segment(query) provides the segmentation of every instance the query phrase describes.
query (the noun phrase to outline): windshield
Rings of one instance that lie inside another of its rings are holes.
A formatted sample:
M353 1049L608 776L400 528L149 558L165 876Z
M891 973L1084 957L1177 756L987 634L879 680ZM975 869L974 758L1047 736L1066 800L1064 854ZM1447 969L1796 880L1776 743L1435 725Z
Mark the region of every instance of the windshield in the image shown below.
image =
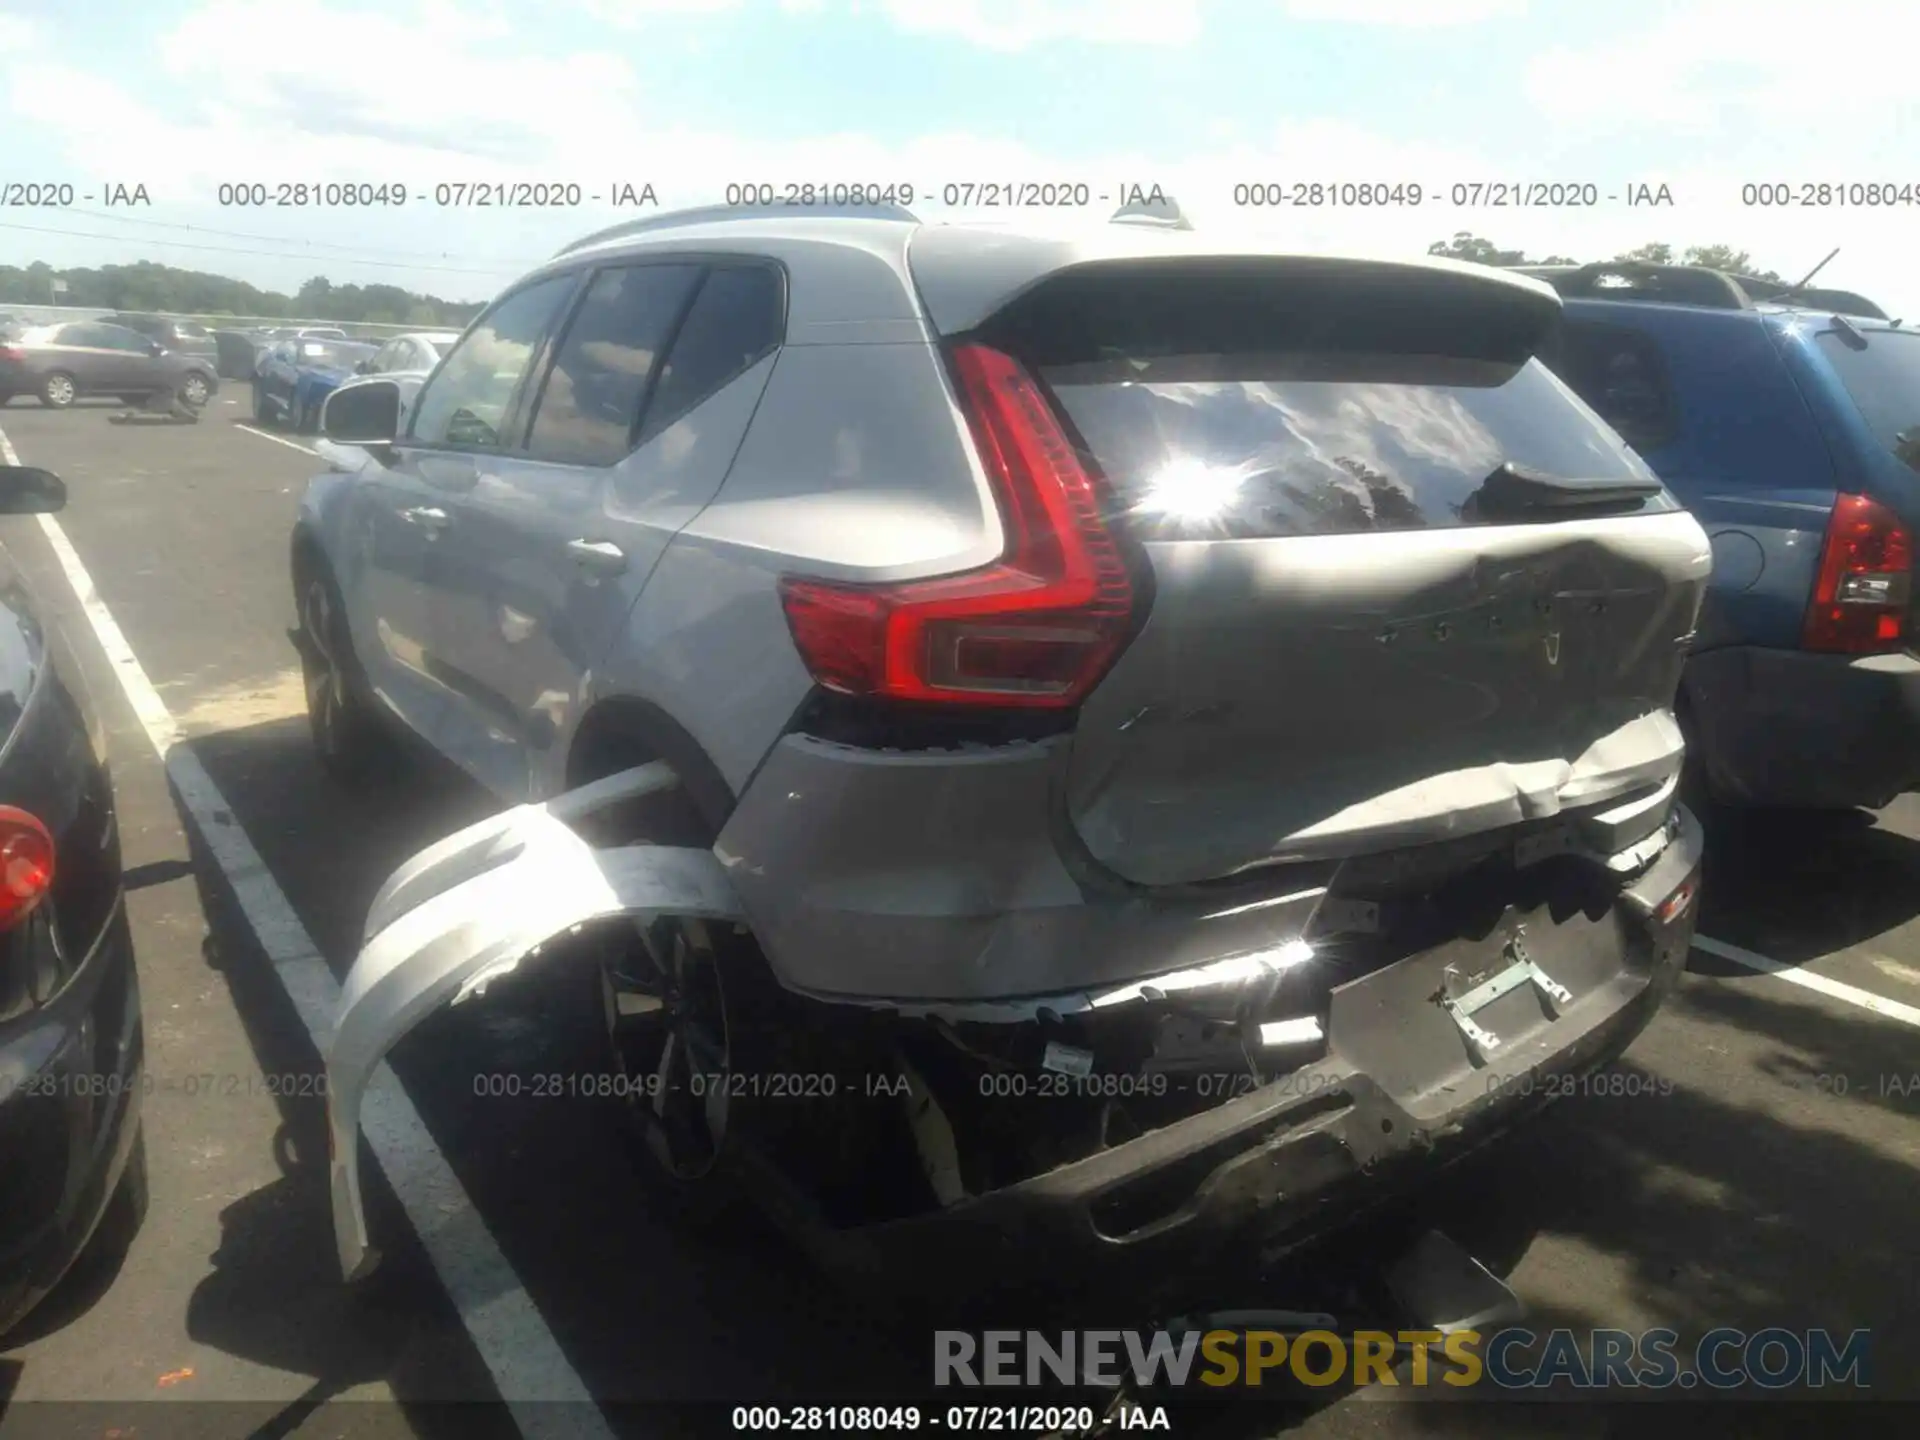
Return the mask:
M1827 331L1817 335L1817 343L1849 393L1857 409L1880 443L1911 467L1920 471L1920 336L1891 330L1858 330L1864 350L1837 331Z

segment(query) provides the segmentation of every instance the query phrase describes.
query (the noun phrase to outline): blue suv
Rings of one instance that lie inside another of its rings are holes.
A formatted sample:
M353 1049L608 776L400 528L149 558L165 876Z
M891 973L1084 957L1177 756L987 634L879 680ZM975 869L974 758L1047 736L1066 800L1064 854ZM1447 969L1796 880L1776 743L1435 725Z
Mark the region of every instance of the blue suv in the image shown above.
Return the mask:
M1879 807L1920 784L1920 660L1915 653L1914 535L1920 524L1920 335L1849 292L1763 287L1710 269L1620 263L1530 272L1551 282L1565 299L1561 330L1541 358L1639 452L1710 534L1715 568L1684 673L1679 711L1706 795L1727 804L1803 808Z

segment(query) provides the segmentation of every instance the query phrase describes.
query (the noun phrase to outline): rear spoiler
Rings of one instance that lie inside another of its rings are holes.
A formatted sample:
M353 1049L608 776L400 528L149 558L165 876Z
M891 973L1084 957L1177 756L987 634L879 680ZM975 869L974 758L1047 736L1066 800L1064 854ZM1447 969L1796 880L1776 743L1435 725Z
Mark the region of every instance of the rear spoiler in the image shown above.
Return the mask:
M1026 234L963 225L922 227L908 244L908 263L928 318L941 335L966 334L1019 306L1039 291L1072 279L1076 285L1210 277L1290 283L1306 298L1327 284L1346 291L1377 291L1382 299L1408 303L1460 300L1507 314L1542 332L1557 319L1562 303L1552 285L1510 271L1434 257L1400 260L1378 260L1306 253L1270 245L1133 222L1059 235Z

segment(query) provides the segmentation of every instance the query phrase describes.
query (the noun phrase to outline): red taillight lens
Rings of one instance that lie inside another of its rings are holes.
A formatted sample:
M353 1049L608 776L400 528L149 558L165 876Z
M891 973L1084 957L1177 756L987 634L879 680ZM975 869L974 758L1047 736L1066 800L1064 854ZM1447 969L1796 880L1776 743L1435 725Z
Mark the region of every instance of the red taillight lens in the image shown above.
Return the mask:
M1913 557L1912 534L1891 511L1865 495L1839 495L1830 521L1812 603L1807 614L1803 644L1810 649L1861 654L1898 648L1906 637Z
M39 820L27 812L11 806L0 806L0 932L23 920L42 900L52 884L55 867L55 846L51 835Z
M1097 488L1036 383L1014 359L982 345L966 345L954 351L954 364L980 459L994 487L1007 539L1001 559L985 569L924 581L867 586L789 577L781 585L784 608L798 649L816 680L834 691L912 701L1059 708L1076 704L1101 678L1120 650L1131 624L1133 593L1124 562L1100 514Z
M0 361L7 361L18 362L24 360L26 352L16 347L0 345Z

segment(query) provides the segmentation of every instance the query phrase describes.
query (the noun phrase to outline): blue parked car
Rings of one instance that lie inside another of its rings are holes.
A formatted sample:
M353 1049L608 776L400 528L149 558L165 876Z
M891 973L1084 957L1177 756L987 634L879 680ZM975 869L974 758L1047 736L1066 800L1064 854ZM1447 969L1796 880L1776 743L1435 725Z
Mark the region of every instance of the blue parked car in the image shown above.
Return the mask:
M1797 808L1879 807L1920 785L1920 660L1915 653L1914 535L1920 524L1920 336L1850 292L1771 290L1707 269L1618 263L1536 273L1557 287L1565 301L1561 330L1543 359L1644 457L1712 538L1714 571L1683 678L1679 711L1704 792L1724 804Z
M316 430L322 403L336 387L355 376L355 367L378 352L379 346L344 340L297 337L277 341L260 357L253 374L253 419L263 423L283 423L302 433Z

